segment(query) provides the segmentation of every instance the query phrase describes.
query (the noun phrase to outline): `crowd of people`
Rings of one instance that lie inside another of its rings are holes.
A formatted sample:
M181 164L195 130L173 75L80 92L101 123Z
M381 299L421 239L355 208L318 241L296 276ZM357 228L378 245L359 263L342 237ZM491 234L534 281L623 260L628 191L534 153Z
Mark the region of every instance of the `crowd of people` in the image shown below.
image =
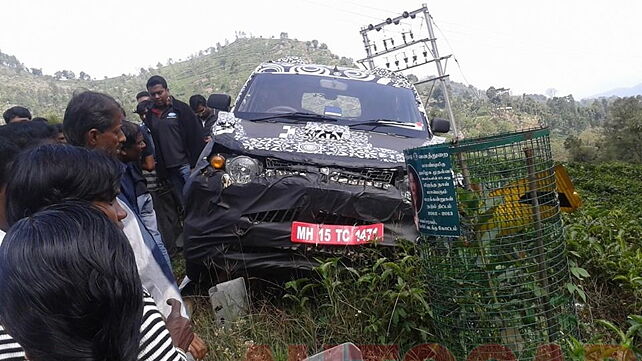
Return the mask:
M33 118L28 109L16 105L2 113L6 124L0 128L0 360L107 360L114 361L203 359L209 348L194 332L173 271L170 257L178 255L181 247L181 217L184 207L183 188L206 143L210 141L211 128L218 118L216 110L208 108L203 95L193 95L187 104L171 96L166 80L159 76L151 76L146 85L147 90L136 95L137 105L135 112L143 123L135 122L115 99L106 94L90 91L75 94L66 107L62 124L50 125L45 118Z

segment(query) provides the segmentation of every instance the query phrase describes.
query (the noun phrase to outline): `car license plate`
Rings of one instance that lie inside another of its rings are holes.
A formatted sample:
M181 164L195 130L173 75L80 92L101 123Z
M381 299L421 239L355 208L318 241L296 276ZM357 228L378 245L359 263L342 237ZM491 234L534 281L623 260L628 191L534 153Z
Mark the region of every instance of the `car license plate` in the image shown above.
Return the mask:
M320 245L359 245L366 244L383 237L384 229L384 225L380 223L369 225L356 226L316 224L301 222L293 222L291 228L291 241L294 243L302 243Z

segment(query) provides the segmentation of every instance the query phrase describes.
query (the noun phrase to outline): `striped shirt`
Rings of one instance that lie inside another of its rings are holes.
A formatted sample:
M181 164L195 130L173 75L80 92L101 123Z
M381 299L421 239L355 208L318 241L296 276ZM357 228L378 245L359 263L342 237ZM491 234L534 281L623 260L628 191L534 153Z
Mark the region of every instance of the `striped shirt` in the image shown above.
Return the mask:
M141 334L140 349L138 357L138 361L187 361L185 353L181 350L173 346L170 334L166 328L164 320L153 299L147 292L144 292L144 302L142 323L140 328ZM9 336L0 324L0 361L26 361L24 350L11 336Z

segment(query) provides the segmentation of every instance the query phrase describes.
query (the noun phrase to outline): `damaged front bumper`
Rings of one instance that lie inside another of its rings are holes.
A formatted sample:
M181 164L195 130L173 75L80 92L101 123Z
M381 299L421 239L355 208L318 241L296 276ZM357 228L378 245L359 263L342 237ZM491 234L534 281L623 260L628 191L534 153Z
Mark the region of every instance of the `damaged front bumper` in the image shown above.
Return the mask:
M339 255L357 251L361 246L321 246L293 243L291 239L292 222L351 226L384 223L384 235L379 244L394 245L397 239L415 240L418 236L413 221L413 214L411 206L392 179L383 179L376 169L348 173L325 167L302 166L293 171L279 170L274 166L246 184L234 183L226 172L207 166L199 172L195 172L189 181L187 199L188 204L185 222L185 252L188 275L193 280L201 279L204 273L215 273L224 278L239 275L252 275L271 278L280 274L287 275L296 270L310 271L324 255ZM362 181L366 176L372 181Z

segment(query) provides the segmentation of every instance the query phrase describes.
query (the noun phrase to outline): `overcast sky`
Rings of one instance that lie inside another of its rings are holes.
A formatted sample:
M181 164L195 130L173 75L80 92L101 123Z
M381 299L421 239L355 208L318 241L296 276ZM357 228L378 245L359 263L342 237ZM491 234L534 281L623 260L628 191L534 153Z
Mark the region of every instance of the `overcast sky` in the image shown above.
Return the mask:
M235 1L213 0L152 1L23 0L0 2L2 29L0 33L0 51L17 56L26 66L42 68L48 74L67 68L78 73L82 70L97 78L137 72L139 68L153 66L159 61L165 63L168 58L179 59L228 39L232 41L236 30L268 37L286 31L292 39L324 41L334 53L358 59L365 55L359 30L363 26L421 7L422 1L344 0L239 0ZM642 83L642 47L638 42L642 37L642 1L632 0L594 1L564 0L431 0L426 3L437 25L438 46L442 54L454 53L462 70L453 62L449 62L447 71L455 81L466 82L483 89L490 86L511 88L513 93L544 93L547 88L556 88L558 95L573 94L578 98L620 87L627 87Z

